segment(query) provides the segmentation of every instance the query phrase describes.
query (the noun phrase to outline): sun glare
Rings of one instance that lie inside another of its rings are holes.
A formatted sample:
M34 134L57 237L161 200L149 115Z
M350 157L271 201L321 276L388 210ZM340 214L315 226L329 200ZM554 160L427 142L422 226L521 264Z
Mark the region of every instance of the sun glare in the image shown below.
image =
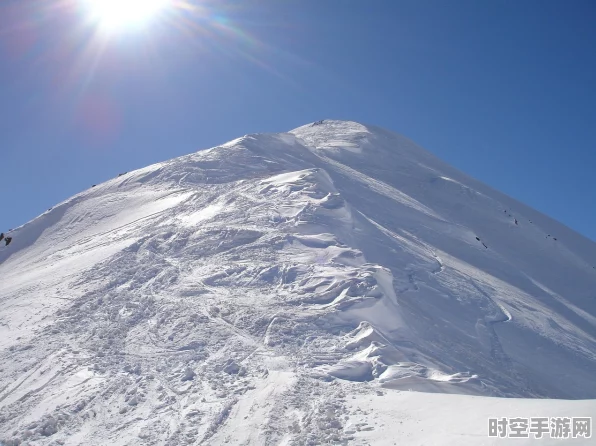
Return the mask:
M142 25L155 16L163 9L170 0L85 0L86 5L89 10L93 20L106 29L112 29Z

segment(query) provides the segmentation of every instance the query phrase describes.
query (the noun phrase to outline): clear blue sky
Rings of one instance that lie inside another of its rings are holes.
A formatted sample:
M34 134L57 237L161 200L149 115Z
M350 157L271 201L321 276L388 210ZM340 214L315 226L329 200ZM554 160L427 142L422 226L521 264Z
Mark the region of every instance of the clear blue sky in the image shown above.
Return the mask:
M323 118L348 119L376 125L401 133L465 172L551 216L596 241L596 1L426 0L301 0L189 1L189 8L169 12L142 26L106 35L90 20L82 0L2 0L0 7L0 149L2 163L0 231L23 224L59 201L123 172L225 142L247 133L284 131Z

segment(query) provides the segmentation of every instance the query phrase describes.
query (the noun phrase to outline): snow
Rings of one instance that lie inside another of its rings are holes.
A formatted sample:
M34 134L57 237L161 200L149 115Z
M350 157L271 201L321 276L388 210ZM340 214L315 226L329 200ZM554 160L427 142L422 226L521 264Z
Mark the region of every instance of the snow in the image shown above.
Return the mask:
M125 174L74 196L12 232L13 243L0 249L0 444L128 445L219 444L496 444L507 440L487 438L488 417L596 416L596 244L553 220L459 172L405 138L382 129L351 122L326 120L285 133L247 135L222 145ZM572 439L572 443L585 444L592 440Z
M451 444L464 446L514 444L530 445L543 444L592 444L593 440L581 438L552 439L547 435L540 439L535 439L531 433L528 438L505 439L501 438L488 438L488 418L515 417L525 418L546 416L553 417L561 417L582 413L595 418L596 408L593 401L582 401L492 398L464 395L449 395L437 393L421 393L408 391L390 392L384 390L376 394L359 394L348 400L349 416L345 423L345 431L354 436L353 444L372 444L382 446L400 444ZM458 413L453 413L455 407Z

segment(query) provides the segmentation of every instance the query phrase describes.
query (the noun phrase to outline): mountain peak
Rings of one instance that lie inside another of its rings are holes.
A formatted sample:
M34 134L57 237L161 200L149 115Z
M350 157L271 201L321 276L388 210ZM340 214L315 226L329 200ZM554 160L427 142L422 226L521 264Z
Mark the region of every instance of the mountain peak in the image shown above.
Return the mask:
M352 151L356 153L360 153L361 148L360 144L365 143L367 137L370 133L366 126L353 121L321 120L293 130L290 133L295 135L306 143L310 147L320 150L333 151Z
M596 246L564 226L465 175L403 137L376 127L345 121L322 120L285 133L248 135L217 147L124 174L81 193L12 232L12 243L0 251L0 353L2 389L0 396L0 439L6 443L63 441L72 444L138 444L139 438L161 444L196 443L342 443L354 438L345 421L358 419L345 395L382 395L372 412L382 411L383 401L394 401L394 389L450 394L536 398L596 398L593 372L596 368ZM324 424L311 420L313 404L319 408Z

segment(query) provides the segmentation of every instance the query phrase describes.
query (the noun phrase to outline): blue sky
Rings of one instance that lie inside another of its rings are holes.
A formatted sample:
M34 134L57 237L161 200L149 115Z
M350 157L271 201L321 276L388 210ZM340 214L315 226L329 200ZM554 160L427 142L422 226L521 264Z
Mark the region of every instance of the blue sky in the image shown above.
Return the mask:
M592 1L424 0L401 1L301 0L189 1L186 10L172 10L144 25L104 35L91 20L82 0L4 0L0 5L0 144L2 157L0 231L18 226L73 194L129 170L225 142L248 133L285 131L322 118L347 119L378 125L403 134L456 167L596 240L596 106L596 3Z

